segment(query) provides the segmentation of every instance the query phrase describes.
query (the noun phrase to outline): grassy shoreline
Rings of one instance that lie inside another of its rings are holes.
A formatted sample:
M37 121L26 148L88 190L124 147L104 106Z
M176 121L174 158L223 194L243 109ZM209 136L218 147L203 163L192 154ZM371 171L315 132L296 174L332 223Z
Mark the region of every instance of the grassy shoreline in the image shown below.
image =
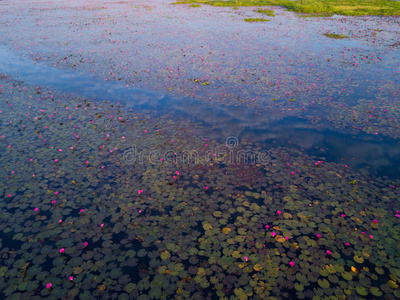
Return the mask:
M400 15L400 2L391 0L299 0L297 1L285 0L230 0L226 1L220 0L186 0L175 2L172 4L185 4L198 3L216 6L234 7L245 6L282 6L291 11L306 14L332 14L357 16L374 15L379 16Z

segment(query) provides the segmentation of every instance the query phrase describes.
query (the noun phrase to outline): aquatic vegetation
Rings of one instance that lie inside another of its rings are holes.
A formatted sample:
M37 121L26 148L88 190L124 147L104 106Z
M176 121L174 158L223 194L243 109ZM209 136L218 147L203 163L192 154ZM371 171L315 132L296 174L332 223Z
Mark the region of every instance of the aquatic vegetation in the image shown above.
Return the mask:
M295 16L297 17L306 18L310 18L314 17L319 18L328 18L334 16L334 13L317 13L311 14L313 13L308 13L302 14L300 13Z
M342 34L329 33L325 33L327 34L323 34L326 36L334 39L339 39L348 38L348 37Z
M398 146L400 111L398 79L398 17L341 17L304 19L275 6L276 15L270 24L244 25L242 19L260 16L253 7L228 6L234 1L216 2L220 7L203 6L200 10L156 1L147 6L130 1L85 3L49 1L35 4L20 0L2 4L0 23L2 42L0 49L0 169L0 299L71 298L137 299L272 298L399 298L400 182L397 176L399 151ZM309 0L288 4L309 10L325 10L328 0L314 6ZM327 31L352 38L342 40L320 38ZM380 7L397 7L388 2L380 1Z
M340 290L350 296L382 295L398 293L398 266L399 222L395 215L400 214L399 191L400 182L374 177L353 171L345 166L316 159L291 148L269 149L269 157L263 164L225 163L216 157L208 164L191 164L170 160L145 160L132 163L122 155L136 143L142 149L157 149L161 152L172 151L177 155L184 149L195 149L200 153L223 146L218 141L198 136L184 123L171 123L168 118L156 120L112 104L74 97L43 87L33 87L4 78L1 82L3 93L14 108L2 102L0 108L9 121L3 122L1 148L6 149L0 162L2 171L1 189L10 193L0 204L3 213L0 218L2 264L0 290L4 297L31 297L35 295L59 297L82 295L108 297L115 293L129 297L158 297L163 294L173 297L195 297L201 293L218 296L247 295L286 297L290 291L298 297L320 295ZM257 145L246 144L246 150L261 151ZM11 279L21 267L25 271L20 274L17 281ZM241 146L236 144L230 151L241 152ZM319 284L312 290L308 288L310 282ZM9 239L13 240L13 252L7 244ZM24 151L26 143L30 145L28 154Z
M296 1L286 0L254 0L250 1L234 0L187 0L175 2L173 4L201 3L216 6L282 6L291 11L315 15L318 14L332 14L357 16L372 15L400 15L400 4L395 1L383 0L348 0L339 2L335 0L321 0L317 1L313 0L300 0Z
M255 12L263 14L267 14L269 16L273 16L271 17L275 16L275 12L273 10L265 9L259 9Z
M227 16L225 7L216 7L211 15L206 8L199 10L184 9L176 5L146 7L142 5L134 6L125 2L113 5L97 5L107 8L108 16L115 16L124 11L124 18L104 18L102 10L90 9L96 5L74 7L83 30L67 36L76 29L68 22L61 23L47 15L47 10L40 11L48 21L44 36L37 45L32 45L31 39L20 23L14 23L15 28L21 31L21 38L16 39L4 30L5 44L18 44L19 49L32 61L62 71L66 69L92 75L104 83L117 82L128 89L149 88L164 92L174 97L189 97L195 100L216 105L256 107L263 112L276 111L275 115L298 116L304 110L304 119L317 120L319 112L344 101L355 102L377 92L384 98L397 97L394 71L396 63L395 42L398 33L388 28L398 28L398 19L389 16L382 24L380 18L341 18L337 17L326 19L313 18L306 22L301 18L293 18L293 13L286 13L280 8L275 8L277 15L272 22L255 30L252 26L240 26L245 18L259 17L252 7L244 7L236 14ZM340 110L336 115L329 114L333 125L338 128L361 128L361 132L371 132L368 126L352 121L351 104L345 115L346 125L342 122ZM395 124L396 117L389 101L385 101L384 108L394 121L388 128L385 119L380 118L375 131L393 137L397 136ZM346 48L346 56L332 39L329 44L319 37L328 31L351 37L351 47ZM197 20L203 29L192 32L184 31L190 26L190 20ZM14 18L8 18L10 11L5 10L3 21L4 26L13 22ZM151 44L145 39L152 34L158 35L159 41ZM60 5L51 4L51 10L60 14L64 11ZM229 52L232 43L245 50L235 53ZM136 32L133 19L143 24L141 32ZM311 44L321 48L323 57L314 49L306 46ZM13 12L21 18L24 14L23 8ZM41 47L52 49L45 55L41 53ZM379 80L366 82L373 73ZM195 84L194 77L201 83L209 81L210 85ZM88 24L82 15L83 11L92 22ZM165 33L162 28L169 27L177 29ZM358 78L349 85L346 77ZM283 99L297 98L295 104ZM157 18L156 28L150 25ZM64 34L55 34L55 27ZM283 101L270 102L272 97ZM121 101L128 101L126 94ZM249 44L247 39L257 41ZM124 33L120 28L129 28ZM290 26L282 26L283 22Z
M269 19L257 18L247 18L243 20L246 22L267 22L271 21Z

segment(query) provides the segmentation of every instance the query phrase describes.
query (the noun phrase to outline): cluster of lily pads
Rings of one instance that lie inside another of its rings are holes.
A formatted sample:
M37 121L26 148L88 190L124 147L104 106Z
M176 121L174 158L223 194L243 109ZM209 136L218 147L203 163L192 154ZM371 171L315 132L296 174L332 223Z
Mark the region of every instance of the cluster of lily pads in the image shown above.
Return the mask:
M0 76L0 299L80 298L131 299L201 299L376 298L400 298L400 222L399 181L380 177L286 147L267 149L255 142L242 142L233 147L225 140L199 135L201 125L170 115L156 118L125 107L112 97L106 102L67 94L45 86L33 86L7 74ZM276 7L266 9L257 7L237 8L179 5L159 0L147 4L124 1L81 3L75 1L32 3L17 1L2 3L0 30L5 47L37 63L93 75L105 81L115 81L128 88L149 88L166 91L175 96L188 96L202 103L253 108L277 116L296 116L317 124L325 118L338 130L367 133L373 137L382 135L396 139L399 131L398 44L399 19L395 17L353 17L304 18ZM216 153L222 148L228 157L238 157L238 153L269 154L263 161L231 160ZM179 159L190 152L210 159L194 161ZM249 24L264 13L271 21Z
M135 145L138 149L150 151L156 149L161 153L173 152L176 156L185 151L196 151L201 154L225 145L225 141L214 140L196 135L196 125L170 118L156 119L129 110L115 103L107 103L67 95L45 87L33 87L3 75L1 81L0 126L1 172L0 189L2 193L0 224L0 292L2 298L13 299L67 298L92 299L96 297L125 299L196 298L242 299L287 298L294 295L298 298L399 297L400 266L400 223L399 182L384 178L373 178L366 172L353 171L344 165L327 162L289 148L268 149L270 156L263 163L240 161L229 162L216 157L206 163L187 163L171 160L131 162L123 155ZM263 150L258 144L242 143L231 151L247 150L257 153Z

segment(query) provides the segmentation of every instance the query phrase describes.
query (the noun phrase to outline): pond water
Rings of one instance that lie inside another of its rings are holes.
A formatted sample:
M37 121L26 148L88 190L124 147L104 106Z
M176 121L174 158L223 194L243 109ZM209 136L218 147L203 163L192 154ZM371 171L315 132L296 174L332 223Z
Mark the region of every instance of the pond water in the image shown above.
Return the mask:
M0 92L0 155L2 200L0 204L0 294L3 299L75 298L80 299L226 299L381 298L393 299L400 296L400 213L398 168L400 164L399 129L399 17L345 17L315 18L299 16L280 7L271 7L276 15L269 22L247 23L244 18L261 17L254 7L224 7L177 5L165 0L143 1L5 1L1 1ZM337 40L326 37L326 33L344 34L346 38Z
M38 85L47 85L53 88L66 93L102 101L118 102L128 109L148 114L154 117L171 115L175 118L184 119L204 124L200 134L222 140L229 136L260 143L266 149L288 145L298 148L311 155L318 155L337 163L346 162L350 166L357 168L366 167L372 172L378 175L387 175L393 178L397 178L398 174L397 170L400 165L399 141L391 137L383 137L375 138L363 133L355 134L349 134L333 130L328 122L312 124L300 116L275 115L253 107L231 106L219 103L205 105L197 100L187 97L172 96L162 92L148 89L128 88L114 81L106 82L100 80L95 77L69 70L63 70L51 68L42 63L33 63L17 56L1 46L0 51L0 63L2 67L2 71L11 74L16 74L31 84ZM316 118L324 117L318 112L312 112Z

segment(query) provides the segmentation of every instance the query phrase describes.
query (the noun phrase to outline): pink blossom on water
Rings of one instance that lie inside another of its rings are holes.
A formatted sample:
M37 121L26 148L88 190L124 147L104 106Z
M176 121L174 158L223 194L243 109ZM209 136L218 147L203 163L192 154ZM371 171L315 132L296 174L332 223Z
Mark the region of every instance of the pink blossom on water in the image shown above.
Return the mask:
M276 235L276 233L275 232L271 232L271 234L274 238Z
M63 249L62 247L59 251L60 253L64 253L65 251L64 247Z
M378 223L378 222L375 218L372 222L376 224Z
M143 192L143 190L138 190L138 194L142 194Z
M329 255L332 253L330 252L332 251L328 250L325 252Z
M373 239L373 235L369 235L370 238Z
M73 281L73 276L70 276L69 279L71 281Z
M48 287L48 289L52 287L52 283L48 283L46 286L47 289Z
M270 226L268 225L264 226L268 229Z
M341 217L345 218L347 216L345 214L341 214Z
M34 211L38 211L39 209L40 208L35 208Z
M281 215L281 211L278 210L277 213L279 215Z
M244 258L246 262L248 261L248 257L245 256Z
M321 234L317 234L317 237L318 239L322 237L322 235Z
M289 265L293 267L295 264L292 260L289 264L291 264Z
M88 246L88 242L84 242L83 244L86 248Z

